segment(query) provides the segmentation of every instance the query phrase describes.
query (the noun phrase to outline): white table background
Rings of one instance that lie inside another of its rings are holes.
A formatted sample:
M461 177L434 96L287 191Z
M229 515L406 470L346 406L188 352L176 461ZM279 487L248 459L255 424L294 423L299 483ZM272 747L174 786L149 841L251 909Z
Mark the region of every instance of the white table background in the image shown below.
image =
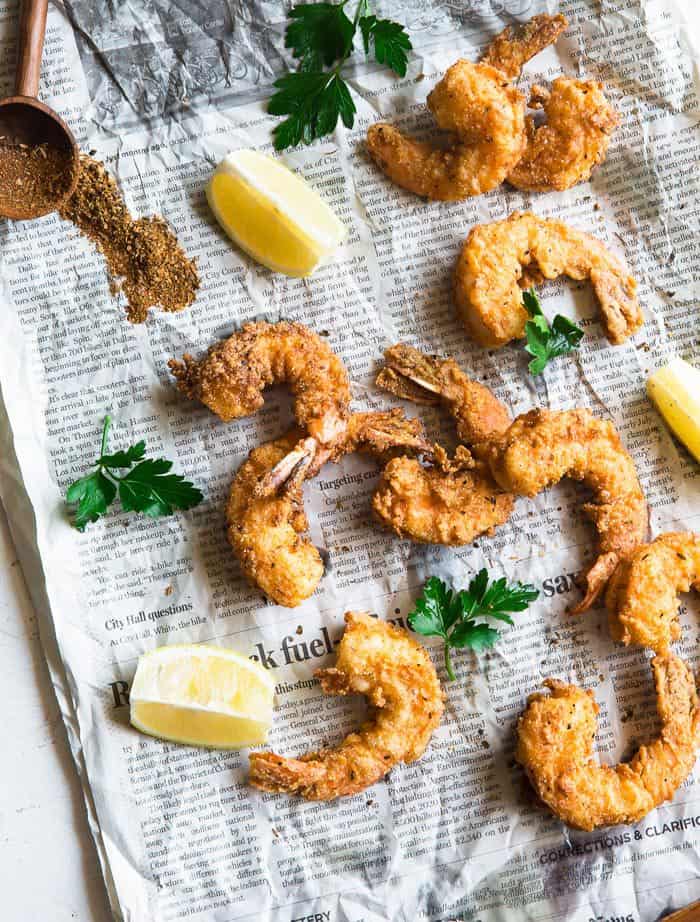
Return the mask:
M0 701L3 709L0 733L0 920L11 922L112 922L98 863L62 721L38 637L36 618L8 529L5 513L0 505ZM689 25L689 34L696 47L700 46L700 10L696 0L677 0Z

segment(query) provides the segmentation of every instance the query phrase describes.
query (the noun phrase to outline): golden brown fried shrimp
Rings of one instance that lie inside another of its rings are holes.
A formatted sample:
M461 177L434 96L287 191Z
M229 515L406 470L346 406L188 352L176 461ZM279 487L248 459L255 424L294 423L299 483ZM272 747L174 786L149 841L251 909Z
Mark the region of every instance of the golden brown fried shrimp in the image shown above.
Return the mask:
M600 241L557 220L541 218L530 212L514 212L508 219L474 227L469 234L459 257L455 279L455 299L459 315L470 337L482 346L496 348L525 335L525 326L529 316L523 304L521 289L542 278L551 279L564 275L576 280L590 279L599 304L607 337L612 344L621 344L641 326L643 318L636 294L636 282L625 265Z
M458 140L453 146L444 149L408 138L391 125L380 123L370 126L367 137L367 148L373 159L392 181L411 192L435 200L454 201L481 194L498 186L513 169L524 152L526 143L524 105L524 96L510 85L503 73L487 64L475 64L459 59L449 70L428 96L427 103L439 127L456 135Z
M303 507L303 482L316 472L312 456L305 449L302 430L292 430L282 437L254 449L239 469L232 484L226 511L229 541L245 577L276 603L288 607L295 607L313 594L325 571L320 552L304 534L309 528ZM419 420L407 420L399 410L382 413L358 413L350 415L344 441L335 447L334 459L349 451L364 450L384 461L397 451L404 453L429 450ZM272 471L282 472L280 477L270 477Z
M627 644L636 643L663 653L667 651L671 642L680 637L680 626L678 622L679 593L695 588L700 591L700 533L664 533L650 543L637 548L631 556L620 563L610 580L606 593L610 627L613 638Z
M426 650L404 630L378 620L365 613L348 612L345 617L347 627L339 645L336 666L315 672L326 694L360 694L366 696L370 708L368 719L357 731L350 734L337 746L306 754L298 759L282 757L271 752L253 752L250 757L250 784L266 791L297 794L309 800L328 800L361 792L387 774L396 764L416 761L423 754L440 722L444 707L444 696L434 667Z
M532 86L529 104L532 109L544 109L546 122L536 128L532 118L527 118L527 144L524 153L507 177L508 182L519 189L543 192L554 190L564 190L589 179L594 167L605 159L612 133L619 123L619 115L605 96L603 84L596 81L559 77L553 81L551 91L536 85Z
M602 826L636 822L660 804L671 799L694 766L698 742L699 711L695 682L690 668L677 656L656 656L652 662L661 727L660 735L651 743L640 747L631 761L611 766L599 764L593 756L593 742L596 731L598 707L591 692L553 679L543 682L552 694L536 693L530 696L527 707L518 724L516 758L523 767L540 799L561 819L570 826L589 831Z
M531 497L565 477L581 481L593 491L594 501L583 505L583 510L593 522L598 532L599 555L586 577L587 589L584 599L572 610L579 613L590 607L605 586L619 560L629 555L645 540L648 527L647 507L633 460L625 450L613 423L596 418L589 410L548 411L537 409L518 417L501 438L488 445L486 455L494 478L505 491Z
M432 452L434 466L427 468L414 458L396 457L384 469L372 503L373 512L378 520L401 537L420 542L457 546L469 543L482 534L492 534L494 528L508 520L513 506L513 497L503 492L493 480L487 467L473 457L463 446L459 446L455 459L450 462L439 445ZM405 344L398 344L385 351L385 365L377 376L377 384L400 398L428 405L442 404L455 419L459 438L480 452L480 446L503 433L511 423L509 413L489 389L465 375L454 360L427 355Z
M169 367L176 379L178 389L191 399L201 401L224 421L249 416L263 405L263 390L271 384L287 383L295 396L294 412L297 422L322 450L328 450L345 434L351 397L348 374L341 360L324 340L302 324L286 322L271 323L257 322L247 324L227 339L212 346L206 357L198 361L186 354L181 362L170 360Z
M384 355L385 365L377 376L376 383L384 389L403 399L430 405L442 404L455 420L460 439L468 445L473 446L489 441L505 432L512 421L508 411L487 387L467 377L454 360L430 356L400 342L386 350Z
M304 434L299 430L292 430L284 436L254 449L238 471L232 485L226 510L228 538L245 577L278 604L293 608L313 594L324 572L324 565L318 550L304 534L308 529L308 522L303 509L302 494L303 478L289 479L285 490L278 494L257 496L257 488L271 470L293 451Z
M438 467L426 468L416 459L405 457L394 458L384 469L372 501L372 509L376 518L400 537L423 543L459 546L470 543L483 534L491 535L495 527L508 521L513 507L513 497L497 488L485 467L466 454L462 456L463 465L451 461L448 471Z
M497 187L517 164L526 148L525 96L510 85L510 80L518 75L524 63L554 41L568 23L564 17L544 14L533 17L517 34L508 27L493 40L480 63L475 64L462 59L450 67L428 97L427 102L439 128L456 136L456 142L451 147L443 148L409 139L391 125L380 123L369 127L367 139L368 151L377 164L395 183L416 194L435 200L454 201L481 194Z
M493 66L511 80L519 77L524 64L549 45L554 43L559 36L568 26L568 20L561 14L556 15L540 14L533 17L519 29L508 26L492 40L480 62Z

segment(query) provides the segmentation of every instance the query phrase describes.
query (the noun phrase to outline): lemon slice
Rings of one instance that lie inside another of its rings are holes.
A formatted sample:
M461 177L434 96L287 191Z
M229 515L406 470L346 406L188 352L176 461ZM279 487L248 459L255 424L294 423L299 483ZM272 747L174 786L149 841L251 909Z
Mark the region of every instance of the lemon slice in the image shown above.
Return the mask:
M140 657L130 693L130 718L132 725L146 734L189 745L223 749L236 749L264 742L272 722L274 683L264 668L233 651L208 645L173 645L159 648Z
M674 434L681 440L696 459L700 462L700 370L689 364L680 358L676 358L650 376L647 382L647 393L656 405L664 419Z
M229 154L219 165L208 183L206 191L209 204L218 221L231 239L256 260L274 271L297 277L309 276L319 265L325 262L346 237L347 229L325 202L310 186L277 160L252 150L243 149Z

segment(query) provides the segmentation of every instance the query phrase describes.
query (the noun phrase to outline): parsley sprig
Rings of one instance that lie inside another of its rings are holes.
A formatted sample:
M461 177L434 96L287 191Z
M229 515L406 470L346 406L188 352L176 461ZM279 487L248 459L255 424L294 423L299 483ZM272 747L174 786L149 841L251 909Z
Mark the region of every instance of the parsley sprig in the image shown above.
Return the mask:
M498 579L489 584L487 569L481 569L470 582L467 590L454 591L437 577L430 577L425 584L422 595L416 600L415 608L408 616L408 623L414 631L425 636L439 636L443 638L445 667L450 680L456 680L449 650L469 647L477 652L493 646L499 636L499 631L476 618L490 617L512 625L513 621L508 613L523 611L539 596L539 592L530 584L515 583L508 585L505 578Z
M341 76L341 69L352 53L356 31L360 29L366 54L373 50L376 61L387 66L401 77L406 76L407 52L413 47L402 25L391 20L379 19L369 12L369 0L360 0L352 20L346 14L347 0L337 4L323 2L297 5L289 13L290 21L285 34L285 43L299 63L297 72L285 74L275 82L276 92L269 101L268 110L272 115L289 116L274 130L274 144L278 151L302 143L307 144L333 132L340 117L347 128L353 127L356 108L347 85Z
M568 353L577 348L585 332L567 318L559 314L554 317L551 327L543 313L535 290L523 291L523 303L532 319L526 322L525 330L527 341L525 348L528 353L534 357L528 365L529 371L535 376L541 374L550 360L558 356Z
M108 436L112 418L108 414L104 420L100 455L95 463L96 469L70 485L66 494L67 504L77 505L73 520L74 527L83 533L87 524L96 521L106 512L118 493L124 511L138 511L152 517L171 515L175 509L188 509L200 503L203 498L202 492L180 475L168 473L172 467L172 462L164 459L144 459L146 449L145 442L141 441L122 451L107 454ZM119 476L114 470L130 469L126 474Z

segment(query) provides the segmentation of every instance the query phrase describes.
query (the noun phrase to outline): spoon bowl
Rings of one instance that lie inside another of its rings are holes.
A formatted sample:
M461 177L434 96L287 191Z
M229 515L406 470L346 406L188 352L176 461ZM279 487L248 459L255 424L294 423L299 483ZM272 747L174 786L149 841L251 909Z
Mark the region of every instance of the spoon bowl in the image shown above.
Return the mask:
M24 0L20 19L15 94L0 100L0 215L14 220L35 218L57 209L75 189L79 170L79 150L71 131L57 113L36 98L38 91L48 0Z

